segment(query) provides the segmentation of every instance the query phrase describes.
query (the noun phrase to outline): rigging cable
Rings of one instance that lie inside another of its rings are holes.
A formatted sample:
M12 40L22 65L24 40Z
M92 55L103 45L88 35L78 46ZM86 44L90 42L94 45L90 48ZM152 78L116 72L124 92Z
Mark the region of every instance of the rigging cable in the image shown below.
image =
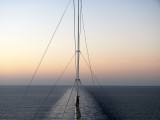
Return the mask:
M73 59L75 55L75 53L70 60L67 65L61 73L57 80L56 79L56 84L55 82L54 87L53 85L51 89L44 100L41 104L37 111L34 115L32 119L33 120L37 117L38 113L42 107L46 102L48 99L48 98L53 91L60 80L63 75L70 64Z
M93 111L91 109L90 112L93 120L95 120L93 115ZM89 102L85 94L84 96L87 102L89 107L92 108L89 106ZM81 81L80 80L80 84L83 89L85 87L83 86Z
M81 2L79 2L80 6L79 11L79 39L81 39L81 37L82 25L81 26L82 22L81 23L82 19L82 0L78 0ZM79 48L81 48L81 44L80 46L81 41L79 41Z
M75 10L75 0L73 0L73 4L74 14L74 39L75 49L75 53L76 51L76 41L75 28L75 15L76 17ZM77 58L76 60L76 54L75 57L75 70L76 68L76 62Z
M34 79L41 64L45 56L52 41L56 33L63 18L70 4L71 0L69 0L69 1L60 19L53 34L44 52L40 60L38 65L35 70L34 74L33 74L29 83L26 89L25 90L24 94L21 100L20 101L19 105L21 105L23 102L26 96L26 94L27 94L30 87ZM19 106L18 109L19 111Z
M82 21L82 0L80 0L80 35L81 33L81 29L82 25L81 27Z
M84 60L89 69L92 73L95 79L97 80L98 84L106 97L107 97L110 103L110 104L114 110L118 118L118 120L122 120L121 119L117 111L110 100L109 99L109 98L106 93L99 81L98 79L90 67L82 53L80 52L82 56L82 57Z
M81 8L82 24L84 35L85 42L87 53L89 66L91 70L92 69L91 66L91 62L88 48L87 40L85 27L83 15L83 8ZM93 87L95 87L93 75L92 71L91 74L91 80L92 78ZM82 0L81 1L82 6L83 5L82 2Z
M75 80L73 87L72 85L72 89L68 99L63 113L61 119L62 120L66 111L68 104L72 94L74 88L76 83L76 82Z

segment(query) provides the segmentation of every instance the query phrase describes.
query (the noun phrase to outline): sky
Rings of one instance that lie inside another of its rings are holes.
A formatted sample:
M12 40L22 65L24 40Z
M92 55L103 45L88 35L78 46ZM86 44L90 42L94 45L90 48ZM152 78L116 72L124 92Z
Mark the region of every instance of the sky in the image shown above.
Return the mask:
M160 86L160 0L83 0L83 14L87 40L90 56L92 68L100 82L104 85L150 86ZM0 85L27 85L29 82L52 35L69 0L0 0ZM54 84L57 79L67 64L70 59L74 54L74 38L73 15L73 4L71 2L54 38L42 63L32 84L35 85L49 85ZM73 84L75 77L75 64L73 60L61 80L59 84ZM92 84L89 70L81 56L80 61L80 78L83 84ZM87 60L87 54L85 46L84 33L82 29L80 46L82 54L83 54Z

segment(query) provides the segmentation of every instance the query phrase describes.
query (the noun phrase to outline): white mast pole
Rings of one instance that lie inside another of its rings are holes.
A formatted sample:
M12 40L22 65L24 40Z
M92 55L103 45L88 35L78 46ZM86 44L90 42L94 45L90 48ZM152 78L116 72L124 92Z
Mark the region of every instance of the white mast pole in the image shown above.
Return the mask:
M77 91L76 95L77 93L76 97L75 110L76 113L75 118L78 120L80 120L81 116L81 114L79 104L79 85L80 81L79 74L79 61L80 47L80 30L79 32L80 27L79 24L80 20L79 11L80 13L79 6L79 0L78 1L78 34L77 49L76 51L77 55L77 63L76 78L76 82L75 80L76 84L76 93Z
M77 95L78 97L78 92L79 80L80 80L79 77L79 60L80 46L80 38L79 27L80 29L79 22L79 17L80 19L79 14L79 0L78 1L78 35L77 48L77 52L76 50L77 54L77 72L76 76L77 84Z

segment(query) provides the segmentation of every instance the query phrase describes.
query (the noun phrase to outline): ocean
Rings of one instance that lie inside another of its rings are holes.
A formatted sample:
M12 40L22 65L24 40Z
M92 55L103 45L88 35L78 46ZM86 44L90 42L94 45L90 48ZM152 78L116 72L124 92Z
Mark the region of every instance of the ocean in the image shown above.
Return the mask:
M94 86L86 86L84 87L80 87L79 90L80 100L81 120L160 120L160 87L126 86L103 86L102 88L97 86L93 87ZM52 92L46 100L46 98L49 92L52 88L51 86L31 86L28 91L23 101L21 102L25 92L27 86L0 86L0 120L61 120L63 115L63 120L75 120L75 89L71 95L72 87L70 86L57 86Z

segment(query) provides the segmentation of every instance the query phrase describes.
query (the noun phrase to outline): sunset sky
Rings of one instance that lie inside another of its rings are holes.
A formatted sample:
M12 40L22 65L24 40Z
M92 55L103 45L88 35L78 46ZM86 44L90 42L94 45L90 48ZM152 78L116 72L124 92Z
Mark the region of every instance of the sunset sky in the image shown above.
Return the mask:
M89 51L93 70L103 85L139 85L137 86L146 85L148 86L153 85L160 85L160 0L83 0L83 8L85 27ZM27 85L36 68L49 41L57 25L68 2L68 0L0 0L0 85L20 85L22 84ZM74 53L73 22L73 5L72 1L67 11L48 51L33 83L34 84L42 85L53 84L63 70ZM63 77L61 82L58 84L72 84L75 79L75 65L73 60ZM82 83L91 84L90 73L81 56L80 63L80 76ZM81 51L87 59L83 30L81 36Z

